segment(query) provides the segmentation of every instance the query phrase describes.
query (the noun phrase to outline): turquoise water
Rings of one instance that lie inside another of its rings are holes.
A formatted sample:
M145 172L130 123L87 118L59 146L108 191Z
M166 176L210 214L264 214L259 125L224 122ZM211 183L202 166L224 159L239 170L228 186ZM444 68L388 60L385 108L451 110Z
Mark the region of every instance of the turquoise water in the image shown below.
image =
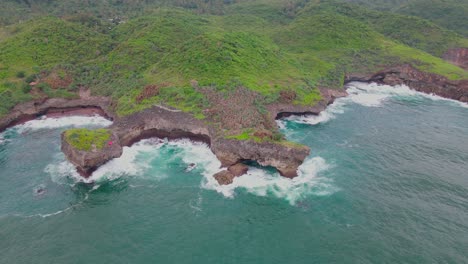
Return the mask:
M184 140L173 142L155 139L143 141L125 150L123 156L110 162L92 175L93 184L82 182L60 152L59 133L72 124L88 127L106 126L110 123L98 117L81 117L37 120L1 133L0 141L0 263L468 263L468 107L459 103L416 93L404 87L395 88L355 83L349 89L351 96L339 100L320 116L291 118L278 123L288 138L311 147L312 153L300 170L300 176L292 180L281 178L273 170L251 167L250 174L236 179L231 186L219 187L211 176L220 164L205 145ZM195 162L198 167L188 172L187 165Z

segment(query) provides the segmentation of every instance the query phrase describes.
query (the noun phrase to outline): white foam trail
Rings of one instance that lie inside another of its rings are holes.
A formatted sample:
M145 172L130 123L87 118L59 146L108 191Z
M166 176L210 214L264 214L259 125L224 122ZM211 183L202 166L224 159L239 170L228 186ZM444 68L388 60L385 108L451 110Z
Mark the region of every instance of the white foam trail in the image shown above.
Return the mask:
M32 131L42 129L51 129L65 127L81 127L85 126L92 127L106 127L111 125L112 121L106 119L98 115L93 116L72 116L53 118L48 118L46 115L38 119L29 121L23 124L14 127L17 128L19 133L23 133L28 131Z
M75 166L66 160L63 154L60 153L60 155L57 155L54 162L46 166L47 167L43 170L50 175L52 181L58 184L66 184L68 178L74 179L74 181L82 181L83 178L77 173Z
M121 157L113 159L96 170L87 181L93 182L103 180L103 179L112 180L125 175L130 176L137 176L142 174L151 167L150 164L151 160L159 158L159 152L157 151L164 143L164 141L157 139L150 139L141 141L129 147L124 147ZM146 153L150 153L150 156L143 159L136 159L144 155Z
M164 158L164 162L174 158L179 158L187 165L194 163L198 165L193 171L201 173L203 177L200 186L205 189L214 190L226 197L234 198L236 189L243 189L250 193L260 196L270 195L285 199L293 204L309 195L328 195L337 191L330 179L318 176L322 172L330 167L321 157L309 158L299 169L299 176L293 179L289 179L281 176L277 173L270 173L260 168L250 167L248 174L235 178L233 183L229 185L221 185L214 179L213 175L222 170L220 162L206 144L183 139L169 142L158 139L148 139L139 142L130 147L125 147L121 157L112 160L97 170L90 178L86 179L79 176L72 165L62 157L58 157L59 162L55 162L47 167L45 171L56 177L54 181L60 181L60 178L72 178L76 181L97 183L102 181L111 180L121 177L147 177L163 179L159 173L154 173L155 168L151 164L152 160ZM162 157L161 153L162 147L182 150ZM201 209L197 201L189 205Z
M210 175L205 176L206 181L203 186L208 189L213 189L227 197L234 197L235 193L235 189L239 188L244 189L248 192L260 196L272 195L279 198L284 198L293 205L307 196L312 194L320 196L329 195L339 190L334 187L330 179L319 176L320 172L327 170L329 166L322 157L316 157L314 158L308 158L299 169L299 176L292 179L285 178L276 173L271 174L262 169L250 167L248 174L235 178L232 184L228 185L219 185L215 179Z
M394 97L412 97L427 98L436 101L444 101L449 102L453 105L468 108L468 104L455 100L446 98L432 94L428 94L411 89L405 85L398 85L394 86L386 85L381 85L374 83L353 82L348 84L347 92L350 94L349 98L354 102L358 104L365 106L381 106L384 101L389 98Z
M320 115L303 115L299 116L295 115L284 118L287 120L299 123L314 125L321 123L325 123L331 120L336 118L336 115L341 114L345 112L346 100L339 98L334 103L330 105L323 111L318 114ZM281 130L286 127L282 122L278 122Z
M151 161L163 158L165 163L172 158L180 157L184 163L189 164L195 163L197 167L192 170L196 170L200 167L205 171L219 171L220 163L205 143L193 142L187 139L182 139L174 141L160 140L162 139L151 139L143 140L129 147L124 147L122 156L112 160L102 166L84 181L91 182L97 182L103 180L110 180L124 176L141 176L156 177L161 179L169 176L159 173L156 175L145 175L152 168ZM167 156L161 157L161 147L165 147L182 149L181 153L173 153L171 157Z
M454 100L441 97L436 95L419 92L411 89L405 85L398 85L394 86L386 85L381 85L374 83L351 82L347 86L347 91L349 95L347 97L339 98L318 115L291 116L284 119L299 123L314 125L321 123L325 123L335 118L337 114L343 114L347 105L353 103L368 107L381 107L387 99L397 97L412 97L427 98L436 101L446 101L456 106L460 106L464 108L468 108L468 104ZM284 124L282 122L278 122L279 127L284 129Z

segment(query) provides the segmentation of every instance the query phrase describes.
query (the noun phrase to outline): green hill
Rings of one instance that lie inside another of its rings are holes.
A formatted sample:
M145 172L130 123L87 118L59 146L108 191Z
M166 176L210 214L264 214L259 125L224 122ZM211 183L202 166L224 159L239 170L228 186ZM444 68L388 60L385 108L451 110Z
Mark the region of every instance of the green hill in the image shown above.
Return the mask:
M112 96L115 100L117 113L124 115L158 104L168 105L193 114L198 118L206 118L205 112L213 103L213 98L233 96L235 90L241 88L256 99L252 101L252 116L265 115L265 105L278 101L282 92L295 93L293 104L314 105L320 98L318 87L342 88L345 72L374 72L390 65L409 63L422 70L437 73L452 79L468 79L468 72L438 58L449 48L467 46L468 41L456 33L421 18L366 9L361 6L333 1L273 1L213 1L208 5L180 1L177 5L185 8L172 7L166 2L148 5L144 15L132 11L132 5L115 4L111 1L96 1L95 6L83 5L91 14L67 15L61 18L40 15L50 9L52 15L59 11L58 6L77 3L73 1L38 3L37 18L0 28L0 114L4 114L18 102L46 96L74 97L78 87L89 87L94 94ZM104 4L109 7L108 13L124 13L133 18L113 21L93 16ZM39 85L29 86L31 81L38 81ZM153 9L163 4L167 7ZM243 128L254 126L250 123Z
M468 23L466 22L468 14L468 1L462 0L343 0L343 1L356 3L373 9L420 17L431 21L440 26L454 31L466 37L468 36Z

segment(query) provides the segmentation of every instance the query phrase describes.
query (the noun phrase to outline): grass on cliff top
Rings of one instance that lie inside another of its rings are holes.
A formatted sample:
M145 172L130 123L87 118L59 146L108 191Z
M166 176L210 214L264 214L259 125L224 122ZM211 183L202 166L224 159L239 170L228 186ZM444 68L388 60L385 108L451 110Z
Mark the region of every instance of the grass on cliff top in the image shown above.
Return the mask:
M262 138L258 136L256 136L253 129L246 129L241 133L233 135L226 136L227 139L233 139L243 141L253 141L257 143L268 142L269 142L282 145L289 148L303 148L306 146L291 141L285 140L282 135L279 132L273 133L272 138Z
M200 86L209 86L221 91L226 84L233 81L264 96L263 104L277 102L280 91L295 91L296 95L293 104L312 106L320 99L319 86L342 88L345 73L352 72L359 73L380 70L387 65L409 63L422 70L440 74L451 79L468 79L468 72L433 56L448 47L443 41L454 44L453 37L465 45L468 41L420 19L370 11L360 14L362 10L344 5L335 7L326 1L311 1L302 9L301 1L265 0L250 1L241 1L228 7L225 15L199 15L180 9L162 9L104 30L93 23L84 23L51 17L44 17L14 26L0 32L6 39L0 42L0 94L5 103L0 105L0 115L5 113L15 104L35 97L27 86L29 76L40 76L41 72L64 66L73 78L72 87L86 86L90 88L93 94L111 96L117 101L116 110L121 115L127 115L158 104L171 106L192 114L198 118L204 118L204 111L210 107L210 102L192 86L194 80ZM157 94L143 100L136 99L146 85L159 85L164 83L166 87ZM45 90L51 96L60 96L68 91ZM17 77L23 71L26 77Z
M99 129L95 130L83 129L71 129L66 131L65 132L65 138L68 143L76 149L84 151L89 151L94 149L101 149L107 144L110 139L111 135L110 131L106 129Z

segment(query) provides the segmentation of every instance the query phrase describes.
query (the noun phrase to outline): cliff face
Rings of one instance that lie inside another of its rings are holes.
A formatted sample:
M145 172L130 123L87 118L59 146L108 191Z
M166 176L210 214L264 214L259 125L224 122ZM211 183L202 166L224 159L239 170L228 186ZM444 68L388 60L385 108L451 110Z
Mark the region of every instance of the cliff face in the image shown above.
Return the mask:
M64 132L61 136L61 149L71 163L76 166L77 169L80 174L85 177L89 177L92 173L96 169L110 160L121 156L123 150L118 137L115 133L111 135L110 140L113 144L107 144L101 149L97 149L95 148L88 151L79 150L73 147L67 140Z
M468 48L452 48L454 49L450 49L443 55L443 59L466 70L468 70Z
M114 158L121 156L123 146L129 146L142 139L153 137L175 139L183 137L206 143L221 162L223 167L229 167L249 160L258 162L261 166L273 166L285 177L296 177L298 168L310 152L309 147L279 142L267 141L257 142L253 140L238 140L225 138L219 127L213 126L210 122L196 119L190 114L160 106L156 106L122 118L115 116L111 109L111 99L103 97L92 97L88 95L75 100L57 99L50 99L17 105L10 114L0 119L0 130L20 122L31 119L43 114L60 113L58 114L84 110L90 110L113 119L114 123L110 128L112 135L111 140L113 144L107 145L101 149L93 149L89 151L83 151L73 148L62 135L62 150L83 176L88 176L99 166ZM435 94L468 103L468 80L453 81L439 75L422 72L409 65L395 66L371 75L351 75L346 76L345 82L355 81L374 82L391 85L405 84L414 89L422 92ZM269 116L270 120L294 114L318 114L339 97L346 96L346 92L342 90L324 89L320 89L322 100L313 106L303 106L285 102L268 105ZM231 173L230 177L218 177L222 182L227 183L231 181L235 175Z
M345 82L357 81L370 82L375 82L390 85L399 85L404 84L415 90L430 94L435 94L445 98L457 100L463 102L468 102L468 80L450 80L445 77L436 74L423 72L409 65L401 65L403 66L392 67L371 75L362 75L350 74L345 77Z
M224 168L245 160L252 160L257 162L263 166L271 166L276 168L280 173L283 176L291 178L297 176L297 170L304 160L310 153L310 149L305 146L299 146L289 147L278 143L266 142L258 143L253 141L231 140L221 138L213 142L212 150L221 162Z
M347 96L347 92L342 89L336 89L320 88L320 92L322 97L322 100L318 102L313 106L306 106L296 105L289 103L278 103L272 104L268 106L268 110L272 118L276 118L275 119L297 114L303 115L306 114L310 114L317 115L327 107L328 105L333 103L335 99Z
M49 114L61 114L77 112L81 111L85 109L90 113L94 113L113 119L115 114L110 110L111 100L106 97L90 97L88 98L71 99L55 98L32 101L19 104L13 108L13 110L7 115L1 118L0 119L0 132L7 128L26 121L32 120L42 115Z
M160 106L150 108L122 118L116 118L113 125L109 128L118 139L119 146L129 146L142 139L154 137L174 139L181 138L188 138L206 143L221 162L223 167L232 167L245 161L256 161L261 165L275 167L283 176L291 178L297 176L297 170L304 160L310 154L310 149L305 146L270 141L256 142L252 140L244 140L226 139L218 127L212 125L208 122L196 119L190 114ZM321 111L336 98L347 95L343 90L337 90L321 89L323 99L313 107L297 106L290 104L278 104L269 106L271 122L276 118L284 115L295 113L312 113L317 114ZM65 141L63 149L68 159L76 165L79 171L89 173L100 164L115 157L114 152L110 153L107 148L88 155L79 151L73 151ZM100 153L101 152L99 160L94 158ZM90 164L85 161L87 157ZM239 172L232 175L238 176ZM217 178L224 179L222 176Z

